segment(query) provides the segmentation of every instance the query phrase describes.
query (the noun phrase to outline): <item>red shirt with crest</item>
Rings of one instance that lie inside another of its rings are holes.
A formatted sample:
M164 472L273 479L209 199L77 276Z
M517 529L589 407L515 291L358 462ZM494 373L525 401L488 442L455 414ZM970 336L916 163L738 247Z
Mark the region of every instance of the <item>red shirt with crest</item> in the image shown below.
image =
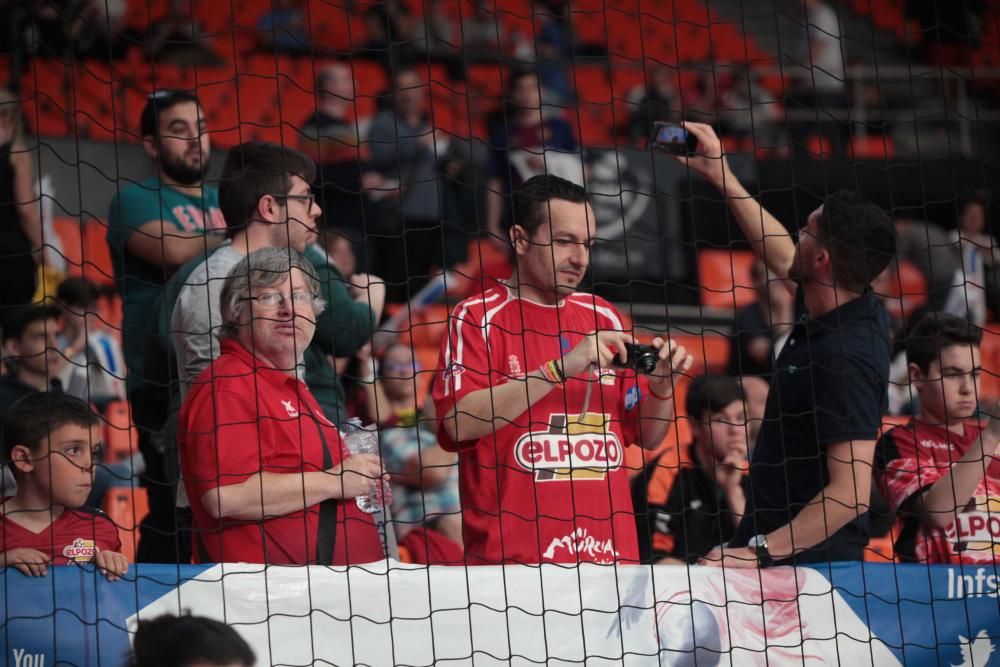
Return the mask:
M518 563L637 562L639 555L624 450L637 439L639 405L646 392L645 378L621 369L605 369L603 375L592 369L551 392L510 423L494 419L493 432L477 440L454 443L440 427L439 442L446 449L458 451L466 553L469 563ZM448 414L467 394L513 381L570 352L590 331L623 329L619 314L607 301L589 294L575 293L553 307L517 297L507 286L500 285L460 303L454 310L441 353L442 376L435 382L433 395L437 416Z
M221 340L221 355L195 380L181 409L178 434L182 472L194 519L193 534L195 562L240 562L297 565L316 563L320 504L285 515L251 521L211 517L201 501L205 493L220 486L238 484L259 473L295 474L324 471L324 438L334 467L349 456L333 423L328 420L304 383L285 373L259 364L250 352L234 340ZM384 552L371 515L360 512L353 497L337 503L338 510L333 565L368 563L384 558ZM331 484L339 483L331 476Z
M953 433L943 426L927 424L915 420L891 430L879 441L876 459L875 478L879 488L894 511L902 513L903 525L896 547L904 560L945 564L972 563L991 563L1000 559L1000 459L985 459L983 476L971 498L958 500L948 528L942 529L924 522L905 504L926 491L950 471L952 465L962 457L979 436L981 427L966 424L961 435Z
M39 533L35 533L5 516L0 517L0 551L5 552L20 548L29 548L42 552L51 558L53 565L91 562L96 554L96 550L120 552L121 544L117 527L104 513L94 510L66 509L57 519Z

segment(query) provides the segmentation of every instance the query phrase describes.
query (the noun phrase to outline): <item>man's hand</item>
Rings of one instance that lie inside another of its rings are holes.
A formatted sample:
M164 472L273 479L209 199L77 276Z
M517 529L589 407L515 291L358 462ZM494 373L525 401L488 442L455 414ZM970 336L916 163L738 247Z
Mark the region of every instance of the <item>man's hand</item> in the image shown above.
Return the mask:
M721 190L732 177L728 162L725 156L721 140L711 126L703 123L684 121L681 125L698 139L697 154L690 156L675 155L675 159L698 173L709 182Z
M601 331L590 333L562 359L562 369L566 378L576 377L595 364L600 368L610 368L616 356L622 363L627 362L627 351L625 345L634 343L633 335L620 331Z
M718 546L697 562L701 566L741 569L751 569L759 567L756 553L748 547L730 548L728 547Z
M649 379L649 386L652 391L661 396L673 395L674 374L679 373L683 374L690 370L694 362L693 356L688 353L685 347L679 345L672 341L668 342L657 336L652 342L652 346L659 351L659 361Z
M99 571L107 577L108 581L118 581L128 570L129 564L124 555L118 552L97 550L94 561Z
M357 454L349 457L329 471L340 478L340 494L333 497L347 499L370 494L373 482L381 477L386 481L390 478L388 474L384 475L378 454Z
M7 567L13 567L22 573L27 576L45 576L50 559L47 555L34 549L26 548L17 548L4 552L0 557L0 565Z

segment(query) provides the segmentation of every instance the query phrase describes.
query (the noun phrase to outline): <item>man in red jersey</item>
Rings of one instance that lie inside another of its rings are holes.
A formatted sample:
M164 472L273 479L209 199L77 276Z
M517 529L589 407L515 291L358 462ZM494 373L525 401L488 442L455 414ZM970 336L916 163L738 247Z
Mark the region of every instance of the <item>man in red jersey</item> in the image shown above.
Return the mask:
M895 548L903 560L933 563L1000 563L1000 450L1000 420L993 417L985 430L965 422L976 414L979 384L981 331L964 319L939 311L926 314L907 338L906 348L911 384L919 397L920 412L910 424L894 428L883 436L877 447L875 479L880 489L904 523Z
M689 370L692 360L684 349L655 338L657 365L649 376L613 364L627 361L626 345L633 342L614 307L600 297L575 291L586 271L595 234L595 218L584 189L560 178L546 175L532 178L513 196L514 224L509 233L517 263L514 275L456 306L442 348L442 378L434 387L435 410L441 418L438 437L443 448L458 451L466 553L469 563L594 563L639 562L636 534L624 449L635 442L650 450L661 444L673 415L673 373Z

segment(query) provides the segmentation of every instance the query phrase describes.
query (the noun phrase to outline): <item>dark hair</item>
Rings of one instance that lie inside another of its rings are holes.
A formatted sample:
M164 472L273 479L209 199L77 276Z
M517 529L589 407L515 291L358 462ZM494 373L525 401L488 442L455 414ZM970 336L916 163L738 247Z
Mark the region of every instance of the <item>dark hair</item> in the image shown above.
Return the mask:
M22 397L5 411L2 422L2 432L4 461L9 465L11 461L11 453L15 446L21 445L35 451L46 441L53 431L67 425L74 425L89 428L99 423L100 419L88 403L76 397L60 392L38 392Z
M62 281L57 288L57 301L64 307L70 307L76 310L82 311L96 302L100 295L100 288L94 283L86 279L77 277L71 277Z
M147 621L139 621L134 639L131 662L132 667L184 667L196 662L205 662L217 665L236 663L251 665L256 664L256 657L247 642L234 630L224 623L208 618L186 614L175 616L167 614Z
M822 214L819 219L819 240L831 253L833 276L836 285L859 292L884 270L895 255L896 239L894 223L886 212L856 192L842 190L827 196L824 201Z
M316 180L316 167L314 162L302 152L273 143L252 141L229 148L220 179L219 190L220 209L227 224L227 236L231 237L239 230L245 228L253 214L262 196L269 194L274 195L287 194L291 187L291 176L296 175L311 184Z
M689 418L699 421L705 418L706 413L711 414L722 410L732 402L745 399L745 395L738 377L708 374L696 377L690 384L686 398L685 405L686 414Z
M965 319L948 313L935 311L925 314L910 332L906 342L907 361L917 365L925 374L933 361L940 359L941 352L948 347L958 345L980 346L983 334L982 330Z
M62 314L59 308L53 305L33 304L12 309L4 313L2 327L2 340L19 339L23 336L28 327L36 322L51 319L58 319Z
M158 138L159 128L159 115L177 105L188 102L193 102L200 106L199 99L195 94L181 90L164 89L156 91L149 96L140 118L140 129L142 137L151 136Z
M585 203L589 201L584 188L560 177L545 174L532 177L518 190L512 194L513 224L522 226L530 235L548 220L548 203L552 200L562 200L574 203Z
M962 210L971 205L978 205L986 208L989 205L991 198L989 190L985 189L975 189L964 192Z

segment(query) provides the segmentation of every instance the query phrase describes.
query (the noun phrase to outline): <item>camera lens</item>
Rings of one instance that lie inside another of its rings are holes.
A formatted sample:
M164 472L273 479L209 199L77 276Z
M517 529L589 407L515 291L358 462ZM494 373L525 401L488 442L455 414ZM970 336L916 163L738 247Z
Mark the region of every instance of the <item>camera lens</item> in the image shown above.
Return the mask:
M653 352L644 352L637 357L636 362L636 370L641 373L649 375L655 371L658 361L658 355Z

